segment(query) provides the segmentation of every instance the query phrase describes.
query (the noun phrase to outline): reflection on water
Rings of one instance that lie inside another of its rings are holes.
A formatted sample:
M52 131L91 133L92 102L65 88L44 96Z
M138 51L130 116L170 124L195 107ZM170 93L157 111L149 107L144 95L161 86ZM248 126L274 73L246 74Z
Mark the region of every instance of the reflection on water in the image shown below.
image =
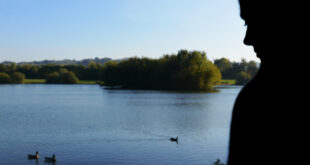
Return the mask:
M27 154L39 151L41 159L36 163L43 164L45 156L57 155L57 164L179 164L210 164L218 158L225 162L227 154L229 126L231 115L231 110L235 99L241 87L234 86L219 87L219 93L201 93L168 91L116 90L107 90L95 85L0 85L0 164L36 164L35 160L27 160ZM178 144L171 142L169 138L179 136Z

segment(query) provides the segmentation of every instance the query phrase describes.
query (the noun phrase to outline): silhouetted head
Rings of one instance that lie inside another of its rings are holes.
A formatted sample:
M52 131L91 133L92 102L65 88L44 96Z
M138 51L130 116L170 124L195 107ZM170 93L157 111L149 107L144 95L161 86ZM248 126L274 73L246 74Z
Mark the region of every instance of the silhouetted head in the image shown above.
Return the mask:
M294 31L290 28L294 22L291 18L292 14L290 14L289 5L284 2L278 3L274 2L265 0L239 0L240 6L241 16L244 20L247 27L247 31L244 40L244 44L253 46L255 51L262 62L266 61L271 61L284 59L283 52L291 47L286 47L295 41L289 40L294 33Z

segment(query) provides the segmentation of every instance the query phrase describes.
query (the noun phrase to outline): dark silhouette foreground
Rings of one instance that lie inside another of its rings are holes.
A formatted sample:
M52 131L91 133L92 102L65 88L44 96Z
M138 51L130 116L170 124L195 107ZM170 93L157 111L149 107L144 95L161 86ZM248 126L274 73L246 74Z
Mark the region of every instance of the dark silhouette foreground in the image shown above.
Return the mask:
M308 161L304 159L307 151L306 144L307 141L306 136L308 130L307 117L306 113L309 107L305 106L305 94L308 94L302 80L306 74L306 67L303 55L306 55L302 48L301 43L306 41L303 41L298 38L305 35L302 30L302 24L306 20L298 20L304 16L298 11L294 10L296 6L295 2L252 0L240 0L241 16L244 20L248 29L243 43L253 46L254 50L261 61L261 65L259 70L255 77L242 89L235 103L232 116L228 165L265 165L270 164L274 165L289 164L307 164Z

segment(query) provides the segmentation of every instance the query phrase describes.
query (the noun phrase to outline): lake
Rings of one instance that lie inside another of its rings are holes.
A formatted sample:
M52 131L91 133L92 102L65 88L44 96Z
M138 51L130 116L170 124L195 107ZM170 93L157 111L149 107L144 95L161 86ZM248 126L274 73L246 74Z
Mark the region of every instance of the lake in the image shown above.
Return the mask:
M111 164L156 165L164 164L175 165L211 165L218 157L222 162L226 162L228 152L229 130L232 108L237 95L242 87L238 86L227 86L217 87L219 92L215 93L142 90L108 90L96 85L43 85L0 85L0 164L30 165L37 164L47 164L44 160L45 156L56 155L57 165L82 165L86 164L95 165ZM34 153L38 150L41 158L37 161L27 159L27 154ZM169 141L170 137L179 137L179 144Z

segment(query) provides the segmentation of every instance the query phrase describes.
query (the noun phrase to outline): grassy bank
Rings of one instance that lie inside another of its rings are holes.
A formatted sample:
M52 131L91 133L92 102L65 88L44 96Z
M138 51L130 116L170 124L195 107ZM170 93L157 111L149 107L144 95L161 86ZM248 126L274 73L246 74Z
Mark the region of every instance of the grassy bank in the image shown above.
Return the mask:
M26 84L45 84L45 79L25 79L24 82ZM96 84L96 81L94 80L79 80L78 84Z
M97 84L96 81L97 80L79 80L78 84Z
M223 79L222 81L221 79L221 84L224 85L235 85L236 84L236 80L230 79Z
M24 82L26 84L44 84L45 82L45 80L43 79L25 79Z

